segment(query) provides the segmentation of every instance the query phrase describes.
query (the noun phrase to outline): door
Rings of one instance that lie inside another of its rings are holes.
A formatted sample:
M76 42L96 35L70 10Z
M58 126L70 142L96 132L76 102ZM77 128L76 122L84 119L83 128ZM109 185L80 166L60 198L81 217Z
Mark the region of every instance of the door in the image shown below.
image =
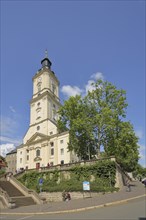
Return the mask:
M39 169L40 167L40 163L36 163L36 169Z

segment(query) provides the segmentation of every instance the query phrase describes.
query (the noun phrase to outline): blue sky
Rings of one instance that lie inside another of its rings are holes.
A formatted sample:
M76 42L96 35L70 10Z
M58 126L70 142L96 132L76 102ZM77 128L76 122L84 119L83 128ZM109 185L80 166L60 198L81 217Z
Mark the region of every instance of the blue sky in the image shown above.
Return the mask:
M60 97L62 101L71 95L82 93L90 86L91 80L95 80L97 76L114 84L117 88L126 90L128 103L127 118L133 125L136 133L139 137L140 151L141 158L139 163L146 167L145 150L146 152L145 143L145 1L45 1L23 1L1 1L1 55L0 59L1 87L1 140L0 153L4 154L22 142L23 137L29 126L29 102L32 97L32 78L41 66L41 61L45 55L45 50L47 47L49 59L52 61L52 68L60 82Z

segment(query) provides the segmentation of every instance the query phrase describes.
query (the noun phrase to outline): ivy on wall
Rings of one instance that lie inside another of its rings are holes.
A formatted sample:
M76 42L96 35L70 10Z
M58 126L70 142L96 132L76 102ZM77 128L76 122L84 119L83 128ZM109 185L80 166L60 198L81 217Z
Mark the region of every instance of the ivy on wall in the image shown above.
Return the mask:
M43 177L43 183L42 190L45 191L49 192L64 191L62 190L71 191L82 191L83 187L82 182L85 181L90 181L90 185L91 191L102 192L107 191L111 191L115 190L115 186L116 168L115 162L107 160L108 161L99 161L94 164L86 165L78 165L70 168L69 170L65 171L56 170L52 171L43 172L39 173L35 171L28 172L26 173L17 180L21 181L27 188L33 189L39 192L39 179Z

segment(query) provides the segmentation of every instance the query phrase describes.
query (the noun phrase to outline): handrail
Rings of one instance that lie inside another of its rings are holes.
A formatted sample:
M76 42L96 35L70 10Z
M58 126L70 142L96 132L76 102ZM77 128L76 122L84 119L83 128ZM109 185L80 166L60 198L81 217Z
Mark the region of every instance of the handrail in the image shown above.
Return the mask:
M29 195L28 194L32 196L37 203L37 204L41 204L42 202L42 201L38 194L33 190L31 190L26 187L14 177L12 176L11 175L10 181L13 185L17 185L18 188L19 186L20 191L22 191L25 195Z
M15 174L13 175L16 177L18 177L22 175L25 171L26 170L21 170L23 171L18 172Z
M122 181L125 186L127 181L128 180L132 181L132 179L124 169L123 171L123 168L116 162L115 161L116 166L120 171L122 174L123 179L122 177L123 180Z
M42 200L36 192L37 191L31 190L30 190L27 192L31 194L32 196L33 194L33 197L37 203L42 204L44 202Z
M12 208L12 203L14 208L15 205L16 206L15 202L13 202L11 198L6 191L4 191L0 186L0 195L4 203L4 206L5 204L7 208Z
M6 191L4 191L0 186L0 195L3 196L4 194L4 196L8 202L12 200L11 199Z
M21 187L22 190L20 191L26 191L24 192L28 193L28 188L27 188L16 179L15 177L11 176L10 181L11 182L13 183L14 181L15 185L19 185L17 186Z

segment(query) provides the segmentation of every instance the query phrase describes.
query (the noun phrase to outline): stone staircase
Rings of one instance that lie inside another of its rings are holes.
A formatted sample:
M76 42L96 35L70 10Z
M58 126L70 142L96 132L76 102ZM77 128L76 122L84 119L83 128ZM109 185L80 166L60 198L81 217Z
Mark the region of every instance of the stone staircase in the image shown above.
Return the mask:
M25 197L27 196L23 197L11 197L13 203L14 202L16 206L16 207L27 206L31 205L35 205L36 204L32 198L30 197Z
M15 204L15 207L26 206L32 205L36 204L36 203L31 196L24 195L19 189L10 182L6 180L1 180L0 182L0 186L3 191L7 192L8 195L11 201L11 204Z

